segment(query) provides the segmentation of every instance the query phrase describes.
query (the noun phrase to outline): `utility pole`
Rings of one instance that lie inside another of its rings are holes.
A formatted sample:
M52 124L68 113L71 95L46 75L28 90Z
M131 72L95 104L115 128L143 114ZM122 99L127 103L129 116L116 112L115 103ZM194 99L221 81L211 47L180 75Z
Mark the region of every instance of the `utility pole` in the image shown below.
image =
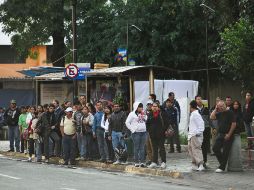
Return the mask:
M76 24L76 10L77 0L71 0L72 8L72 27L73 37L72 50L73 64L77 64L77 41ZM73 82L73 104L75 99L78 95L78 87L77 80L74 79Z

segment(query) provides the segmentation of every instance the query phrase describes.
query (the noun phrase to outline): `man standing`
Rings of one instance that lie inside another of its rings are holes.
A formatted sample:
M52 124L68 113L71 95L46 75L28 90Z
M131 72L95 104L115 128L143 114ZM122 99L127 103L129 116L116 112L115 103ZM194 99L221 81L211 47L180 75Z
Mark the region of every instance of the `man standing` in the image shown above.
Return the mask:
M96 104L96 107L97 111L95 115L94 116L94 121L92 129L93 131L93 137L96 138L97 138L99 149L100 157L101 157L100 161L103 162L105 162L110 159L109 158L108 150L105 138L104 137L105 129L101 127L101 121L104 113L103 111L102 102L98 101Z
M217 168L215 172L220 173L224 171L228 160L230 150L232 145L233 139L233 133L236 127L236 122L232 111L231 110L227 110L226 105L224 101L219 101L217 105L215 110L211 113L210 119L212 120L216 120L217 118L218 124L218 132L217 136L216 141L213 147L213 150L218 160L220 165L218 169Z
M114 106L114 111L111 115L111 117L109 121L109 139L112 139L112 143L114 151L115 151L119 144L123 147L125 147L124 137L127 137L127 128L125 124L125 122L127 118L126 113L120 109L120 105L117 103L115 103ZM120 160L118 158L115 163L114 161L114 164L120 164ZM116 157L117 159L117 154Z
M64 159L64 165L68 165L69 162L69 160L71 165L75 165L76 147L76 128L75 121L73 117L73 111L71 107L69 107L65 110L66 116L63 117L60 124L60 127L63 138Z
M16 105L16 101L15 100L11 100L10 103L10 107L5 111L4 116L5 122L8 126L8 132L10 144L10 148L9 152L14 152L14 140L15 142L16 153L20 151L20 133L18 123L20 112Z
M203 155L204 167L206 167L207 159L207 155L209 151L210 153L210 134L211 132L209 122L209 109L203 105L202 101L202 97L199 95L198 94L195 98L195 100L197 104L197 108L204 121L205 125L205 128L203 133L203 137L202 150Z
M147 132L146 148L147 158L148 162L147 160L146 166L147 165L149 166L152 162L153 152L151 139L149 133ZM147 102L147 107L145 113L148 116L152 111L152 107L153 101L149 99Z
M174 135L171 137L169 137L170 143L170 153L174 153L174 142L176 143L177 147L178 154L179 153L181 153L180 139L179 136L179 128L177 124L177 108L173 106L173 101L172 103L169 99L167 100L166 101L166 108L165 106L164 110L168 117L170 125L171 125L174 130Z
M243 115L244 123L247 135L247 137L253 137L252 121L254 114L254 100L252 98L252 93L250 92L246 92L246 98L245 103L243 107ZM246 148L251 149L253 148L252 141L249 141L248 143L248 147Z
M177 124L178 126L180 122L181 112L181 111L179 103L175 98L175 96L174 92L170 92L168 95L168 99L173 103L173 108L174 106L177 110ZM162 107L165 108L166 106L166 101L164 102Z
M227 110L232 109L233 105L232 107L232 98L229 96L227 96L226 99L226 108L229 109Z
M57 100L53 100L52 102L55 107L54 112L56 124L56 126L51 132L51 138L53 142L54 140L53 145L51 151L54 155L59 156L60 156L61 148L61 139L60 124L61 120L64 115L64 110L62 110L59 104L59 101Z
M189 125L188 138L188 151L192 159L193 169L193 170L202 171L204 170L203 162L204 164L203 157L201 147L203 140L204 122L197 108L197 102L194 100L190 102L190 112L191 112Z
M42 138L43 136L44 149L45 159L45 163L48 163L49 161L49 140L50 136L51 138L54 136L51 136L52 129L55 129L56 125L56 122L54 112L55 106L52 104L50 104L48 110L41 115L41 118L40 116L36 125L36 128L41 128ZM58 139L54 139L55 143L59 143L60 142L56 140Z

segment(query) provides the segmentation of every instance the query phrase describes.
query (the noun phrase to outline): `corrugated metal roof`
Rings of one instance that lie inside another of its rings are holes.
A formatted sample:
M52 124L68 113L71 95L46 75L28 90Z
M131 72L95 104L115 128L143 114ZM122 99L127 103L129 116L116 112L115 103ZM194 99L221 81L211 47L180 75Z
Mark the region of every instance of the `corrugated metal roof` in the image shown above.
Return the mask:
M97 69L86 72L87 77L88 76L105 75L116 75L121 74L127 71L133 70L139 68L146 67L144 66L124 66L122 67L114 67L102 69ZM55 79L61 79L65 78L65 76L64 72L58 72L56 73L51 73L38 76L34 77L37 79L48 80Z
M113 67L109 68L92 70L88 72L86 72L86 76L115 76L124 74L124 73L129 71L133 71L137 69L145 69L154 68L154 70L158 70L160 73L162 70L166 72L169 71L175 71L174 69L166 68L167 67L153 66L123 66L121 67ZM66 78L64 72L59 72L55 73L51 73L38 76L35 76L36 79L43 80L55 80L59 79L60 80L64 78Z

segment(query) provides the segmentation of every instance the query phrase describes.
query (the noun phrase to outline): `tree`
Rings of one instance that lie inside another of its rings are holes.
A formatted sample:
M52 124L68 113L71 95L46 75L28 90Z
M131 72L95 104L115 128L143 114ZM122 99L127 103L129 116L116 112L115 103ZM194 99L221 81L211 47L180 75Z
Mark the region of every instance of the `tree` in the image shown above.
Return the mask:
M254 65L254 27L248 19L242 18L238 22L227 28L221 34L221 40L217 56L217 60L221 60L220 63L224 72L231 73L234 77L234 79L238 79L242 80L246 88L251 87L251 80L253 79Z
M0 22L2 22L4 26L3 31L8 34L14 34L11 40L14 46L18 51L23 58L26 58L29 53L29 49L34 46L45 43L49 41L51 36L53 40L53 47L51 56L51 60L54 66L59 66L63 67L65 62L64 58L62 59L58 59L64 56L65 51L64 36L65 38L64 21L65 16L64 5L64 0L36 0L38 1L30 0L7 0L9 1L4 1L4 3L0 5Z

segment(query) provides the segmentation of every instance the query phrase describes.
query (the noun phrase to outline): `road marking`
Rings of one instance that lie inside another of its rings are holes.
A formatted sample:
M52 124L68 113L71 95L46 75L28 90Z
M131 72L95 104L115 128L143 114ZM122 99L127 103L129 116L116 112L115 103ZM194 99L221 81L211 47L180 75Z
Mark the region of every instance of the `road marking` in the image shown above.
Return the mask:
M66 190L76 190L78 189L66 188L61 188L59 189Z
M9 178L18 180L22 178L20 178L11 176L3 174L0 173L0 176Z

